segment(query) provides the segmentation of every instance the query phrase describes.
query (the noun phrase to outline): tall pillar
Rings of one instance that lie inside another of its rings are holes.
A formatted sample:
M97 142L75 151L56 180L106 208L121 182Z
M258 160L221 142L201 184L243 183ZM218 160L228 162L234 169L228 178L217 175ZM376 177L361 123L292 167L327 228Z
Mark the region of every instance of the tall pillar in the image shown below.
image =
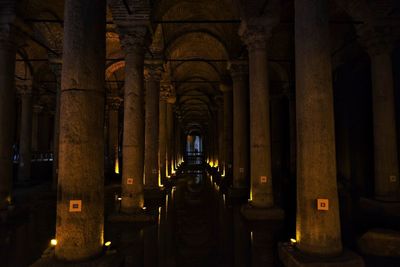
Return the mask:
M58 177L58 167L59 159L58 161L59 146L60 124L60 100L61 84L61 80L62 62L61 58L52 56L49 55L50 63L51 68L56 77L56 102L54 118L53 142L53 160L52 171L53 185L53 189L57 189Z
M224 149L225 145L224 138L224 114L223 99L222 101L218 101L217 113L218 123L217 132L218 130L218 147L219 155L218 159L219 163L219 170L220 172L224 172L225 168Z
M379 43L380 39L374 38L368 44L368 53L370 54L371 62L372 89L373 117L374 151L374 157L375 197L377 200L390 201L400 201L400 194L399 167L397 145L397 139L396 126L394 92L393 73L391 57L391 48L383 42Z
M250 157L251 165L250 169L251 181L250 197L252 206L260 208L270 208L274 206L272 180L271 157L270 122L270 106L269 83L268 72L267 49L267 40L269 39L271 29L260 25L252 26L248 25L247 27L241 29L240 35L246 44L249 52L250 94Z
M111 96L107 98L108 104L108 143L108 167L110 171L110 174L116 172L118 167L119 172L118 152L119 140L119 110L122 100L122 99L116 96Z
M172 174L174 166L174 148L173 144L174 128L174 117L173 106L176 100L175 96L170 96L167 101L167 160L168 166L167 168L169 177Z
M141 209L144 204L143 188L144 154L144 115L143 100L144 84L143 80L144 62L144 48L147 38L148 30L145 26L132 29L121 36L122 45L125 52L125 79L124 102L124 111L123 146L122 150L123 154L122 187L121 211L125 213L131 213Z
M222 84L220 87L221 91L223 91L223 95L224 103L223 107L224 117L224 149L225 171L225 176L231 178L233 174L233 97L232 86L228 84ZM217 133L216 130L212 137L214 141L216 139Z
M248 113L248 63L244 61L231 61L229 67L233 83L233 157L233 188L244 188L248 186L246 179L249 177L249 139L248 122L249 118Z
M158 151L159 143L158 145L159 125L159 104L160 84L162 68L162 62L159 60L149 60L146 64L145 75L146 85L145 108L145 185L146 189L155 189L159 187L159 164Z
M167 103L168 97L170 90L170 84L161 84L161 90L159 100L159 162L160 178L162 182L166 177L167 173L166 168L167 170L167 165L166 161L167 157L166 152L167 154Z
M2 1L0 4L0 15L1 19L0 28L0 110L0 140L0 169L1 173L0 178L0 210L5 208L11 202L11 193L13 174L13 164L12 160L15 123L16 118L15 109L16 104L14 86L15 62L16 53L11 24L14 20L15 16L15 1Z
M104 122L105 38L106 0L70 0L65 2L64 27L64 37L60 115L59 160L57 209L56 238L58 242L55 248L55 254L58 259L66 261L83 261L99 255L103 249L104 217Z
M24 84L22 85L18 85L18 90L20 95L21 103L21 119L19 145L19 154L20 154L18 170L18 183L28 183L31 178L31 155L32 157L31 145L32 137L31 139L32 131L32 84Z
M37 150L38 152L38 137L39 115L40 113L43 109L43 107L39 105L35 105L33 106L32 123L32 146L32 151L36 152Z
M297 246L302 252L326 256L338 254L342 251L336 172L333 97L331 67L330 47L326 45L326 40L329 40L329 24L328 1L295 0L295 17L296 91L297 141L297 209L296 232ZM318 210L317 202L320 198L328 202L323 206L329 210Z

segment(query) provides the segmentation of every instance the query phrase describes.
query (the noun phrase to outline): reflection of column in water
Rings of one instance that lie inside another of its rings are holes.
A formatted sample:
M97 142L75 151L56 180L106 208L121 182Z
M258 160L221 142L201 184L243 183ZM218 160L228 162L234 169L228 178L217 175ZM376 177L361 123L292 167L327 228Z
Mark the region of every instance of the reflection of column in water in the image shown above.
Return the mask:
M158 225L156 224L145 228L143 231L143 235L144 255L144 259L143 266L148 267L154 267L158 266Z
M233 253L233 239L232 235L233 231L232 218L232 214L231 209L227 210L229 209L225 206L225 194L219 194L217 190L217 195L219 202L218 214L219 224L219 232L218 230L219 236L219 253L221 256L223 263L227 266L232 266L233 260L231 256Z
M271 267L275 266L274 249L275 248L274 241L274 233L276 230L267 227L267 222L263 222L253 228L251 232L250 231L251 237L251 267L263 267L267 266Z
M250 251L250 237L246 229L240 213L240 206L233 206L233 224L234 230L233 228L234 246L234 251L233 255L234 259L234 267L249 267L250 257L249 253Z

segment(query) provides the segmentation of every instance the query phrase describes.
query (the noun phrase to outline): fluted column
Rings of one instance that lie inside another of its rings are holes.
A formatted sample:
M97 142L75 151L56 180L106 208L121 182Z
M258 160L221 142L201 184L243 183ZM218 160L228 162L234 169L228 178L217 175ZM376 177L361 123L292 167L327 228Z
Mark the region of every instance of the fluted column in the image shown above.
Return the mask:
M32 131L32 84L22 84L18 86L18 91L20 95L21 103L21 117L20 126L19 149L19 154L20 154L18 170L18 183L28 183L31 178L31 157L32 153L31 149L31 145L32 137L31 139Z
M144 84L143 80L144 62L144 47L147 40L148 31L146 27L137 27L121 35L121 39L123 48L125 52L125 75L124 106L123 151L122 190L121 211L127 213L131 213L141 209L144 205L143 186L144 158L144 113L143 100Z
M174 117L173 106L176 100L175 96L170 95L167 101L167 162L168 166L167 168L169 177L171 175L174 170L174 147L173 143L174 143L173 139L174 133Z
M167 154L167 102L170 90L170 85L163 83L161 86L161 90L159 100L159 160L160 178L163 182L166 177L166 173L167 165L166 161L167 157L166 152Z
M377 200L390 201L400 201L399 161L398 160L397 139L394 90L393 73L391 54L392 50L391 46L381 39L372 35L369 39L365 40L368 52L371 60L372 93L373 115L374 156L374 165L375 197Z
M55 247L55 254L58 259L66 261L83 261L99 255L103 252L104 216L104 113L105 48L106 0L70 0L65 2L64 27L64 37L62 79L60 104L60 129L57 213L56 236L58 243Z
M297 211L296 232L297 246L302 252L327 256L337 254L342 251L336 171L333 100L330 47L325 43L329 38L329 24L328 1L295 0L295 28L296 82L297 150ZM318 199L325 201L324 205L318 205Z
M272 180L271 155L270 124L270 105L269 84L267 55L267 41L270 37L270 33L271 29L260 25L255 25L242 28L240 34L247 46L249 51L250 95L250 156L251 166L250 170L251 180L251 205L260 208L269 208L274 206Z
M159 140L159 104L160 84L162 68L162 62L159 60L150 60L146 62L145 75L146 85L145 108L145 185L146 189L155 189L159 187L159 160L158 156Z
M231 61L229 67L229 68L233 82L233 187L238 188L243 188L248 186L246 179L249 177L249 133L248 128L249 123L248 108L248 63L245 61Z
M108 157L109 163L108 161L110 173L113 173L117 171L116 168L119 167L118 157L119 135L119 110L122 100L120 97L115 96L111 96L107 98L108 104Z
M16 46L13 39L12 26L15 16L15 1L2 1L0 4L0 15L1 19L0 28L0 110L0 170L0 210L5 208L11 200L12 176L13 169L12 160L15 122L16 118L15 113L15 102L14 80L15 68Z

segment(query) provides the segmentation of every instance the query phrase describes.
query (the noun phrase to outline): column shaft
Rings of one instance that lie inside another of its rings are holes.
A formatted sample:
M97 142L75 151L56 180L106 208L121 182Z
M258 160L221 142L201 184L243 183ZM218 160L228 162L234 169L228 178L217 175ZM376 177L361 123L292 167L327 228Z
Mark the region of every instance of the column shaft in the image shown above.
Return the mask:
M373 107L373 116L375 176L375 197L380 200L391 201L400 200L399 183L399 171L397 147L396 122L395 113L393 75L392 64L390 54L388 52L371 55L371 62L372 87Z
M58 169L59 161L58 157L59 149L60 122L60 105L61 83L61 73L62 67L61 62L53 62L52 61L51 66L56 77L56 102L54 118L53 141L53 164L52 169L53 185L53 189L56 189L58 181Z
M231 85L226 85L226 89L223 94L224 96L224 139L225 143L224 147L225 171L225 176L231 178L233 174L233 94ZM215 141L217 136L217 132L215 132L212 137Z
M167 107L167 136L168 134L167 141L167 160L168 168L167 166L168 175L171 175L173 170L174 164L173 154L174 154L173 140L174 130L174 126L173 128L174 123L173 104L168 102Z
M104 217L104 137L103 132L104 124L105 34L106 0L71 0L65 2L63 62L60 114L59 165L56 236L58 243L55 249L55 254L58 259L69 261L79 261L88 259L100 254L103 249Z
M296 78L297 156L297 218L296 225L297 247L304 252L327 256L337 254L342 251L336 172L333 101L330 48L326 43L329 38L329 24L328 1L295 0ZM317 210L317 199L325 199L329 201L327 210Z
M219 159L218 157L219 165L219 171L223 173L225 165L224 152L225 143L224 140L224 114L223 101L221 101L218 106L217 110L218 126L217 128L218 132L218 151Z
M31 88L24 88L21 94L21 125L20 130L19 151L20 157L19 164L18 177L18 181L23 183L29 181L31 177L31 147L32 123L32 101Z
M160 178L163 182L166 177L166 171L167 165L166 161L167 145L167 107L166 96L162 96L160 97L159 106L159 158Z
M123 146L122 150L123 154L122 187L122 191L121 212L130 213L138 210L142 208L144 204L143 189L144 155L144 121L143 98L144 84L143 80L144 62L144 49L143 44L147 29L145 28L138 28L133 36L141 36L140 40L134 40L130 35L122 35L122 41L123 47L126 51L125 62L126 60L125 73L124 111Z
M230 68L233 84L233 158L233 186L236 188L241 188L249 186L246 180L249 176L249 139L248 122L249 118L248 113L248 68L247 63L239 62L238 63L232 62Z
M149 189L159 188L159 159L158 155L159 141L159 101L160 89L161 67L162 66L158 64L146 66L146 87L145 110L145 187Z
M16 117L15 110L15 88L14 84L15 64L15 59L16 55L15 46L12 41L11 25L7 24L1 24L0 27L0 100L0 128L3 130L0 130L0 168L1 172L0 179L0 209L5 209L11 200L11 193L13 174L13 164L12 159ZM7 11L7 7L0 4L1 10L0 15L2 18L2 22L6 20L6 14L2 13L9 13L10 19L11 21L14 16L14 6L10 5L9 12L3 12Z
M109 101L108 118L108 161L110 173L114 173L118 170L120 173L119 166L118 158L119 136L119 108L122 100L118 97L112 97L107 100ZM118 162L118 167L117 165Z
M253 206L263 208L271 208L274 204L272 185L271 154L270 125L270 107L269 84L267 54L266 45L266 41L269 36L264 27L255 26L248 29L242 36L247 43L249 52L250 94L250 134L251 188L250 192Z

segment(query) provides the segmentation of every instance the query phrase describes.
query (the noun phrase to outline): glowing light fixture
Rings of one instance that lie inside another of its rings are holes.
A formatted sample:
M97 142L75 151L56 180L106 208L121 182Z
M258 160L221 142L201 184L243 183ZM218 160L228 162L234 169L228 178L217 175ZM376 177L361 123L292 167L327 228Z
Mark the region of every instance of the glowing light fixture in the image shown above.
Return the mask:
M104 245L104 246L109 247L111 246L111 241L107 241Z
M118 174L119 174L119 161L118 157L116 157L115 162L115 173Z
M51 239L50 243L52 246L56 246L58 242L57 241L56 239Z
M294 245L297 243L297 240L293 238L290 238L290 242L293 246Z
M141 209L145 210L148 208L144 207Z
M123 199L120 197L116 198L120 201Z

